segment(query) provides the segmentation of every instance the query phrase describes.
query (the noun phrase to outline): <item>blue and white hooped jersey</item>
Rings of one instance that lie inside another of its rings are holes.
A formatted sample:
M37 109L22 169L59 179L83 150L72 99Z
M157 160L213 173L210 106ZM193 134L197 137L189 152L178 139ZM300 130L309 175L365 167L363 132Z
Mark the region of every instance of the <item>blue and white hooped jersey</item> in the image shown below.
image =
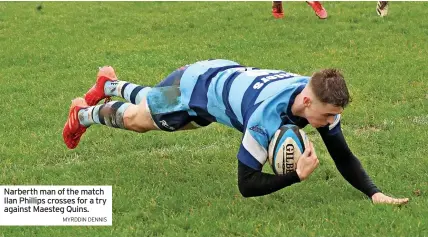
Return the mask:
M213 122L218 122L237 129L243 133L242 142L239 149L238 158L241 162L259 171L267 159L267 153L269 141L280 126L286 123L295 123L296 119L291 112L291 107L297 94L301 92L311 78L279 70L268 70L242 66L235 62L227 60L210 60L198 62L189 66L184 73L180 81L181 101L191 115L196 115ZM307 125L307 121L302 124L297 124L301 127Z

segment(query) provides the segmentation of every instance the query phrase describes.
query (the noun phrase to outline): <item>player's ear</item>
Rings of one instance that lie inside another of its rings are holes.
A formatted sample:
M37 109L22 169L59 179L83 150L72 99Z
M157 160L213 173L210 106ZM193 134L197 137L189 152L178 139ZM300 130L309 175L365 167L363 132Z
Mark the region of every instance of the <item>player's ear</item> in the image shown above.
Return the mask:
M309 107L311 105L312 101L310 97L306 96L304 97L303 98L303 103L305 107Z

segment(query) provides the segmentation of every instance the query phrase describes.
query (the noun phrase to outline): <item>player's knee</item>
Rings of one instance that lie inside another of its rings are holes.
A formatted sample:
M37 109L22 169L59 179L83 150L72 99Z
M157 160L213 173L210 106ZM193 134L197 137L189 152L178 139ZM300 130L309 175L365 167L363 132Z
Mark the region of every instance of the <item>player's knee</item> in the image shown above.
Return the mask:
M146 125L144 119L140 119L143 117L141 113L145 112L140 110L139 111L138 106L130 106L125 112L123 117L124 123L126 129L141 133L147 132L149 130Z

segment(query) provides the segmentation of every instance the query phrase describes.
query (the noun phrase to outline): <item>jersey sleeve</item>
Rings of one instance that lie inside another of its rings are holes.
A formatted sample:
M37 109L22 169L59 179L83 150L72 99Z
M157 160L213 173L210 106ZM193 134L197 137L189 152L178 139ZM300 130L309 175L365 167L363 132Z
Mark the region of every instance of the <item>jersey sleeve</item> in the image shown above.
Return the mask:
M355 157L348 146L344 137L342 133L340 122L340 115L336 122L326 127L318 128L318 130L326 146L329 153L334 161L337 168L341 174L351 185L365 194L370 197L374 194L380 191L375 185L365 171L357 157Z
M244 127L242 140L237 157L239 161L255 170L261 170L267 159L268 155L268 146L270 140L281 125L281 117L276 112L275 107L269 106L269 102L255 105L253 111L244 115Z
M255 170L261 170L267 159L268 153L267 154L268 148L268 144L269 138L266 129L257 125L247 127L244 133L239 150L237 157L239 161Z

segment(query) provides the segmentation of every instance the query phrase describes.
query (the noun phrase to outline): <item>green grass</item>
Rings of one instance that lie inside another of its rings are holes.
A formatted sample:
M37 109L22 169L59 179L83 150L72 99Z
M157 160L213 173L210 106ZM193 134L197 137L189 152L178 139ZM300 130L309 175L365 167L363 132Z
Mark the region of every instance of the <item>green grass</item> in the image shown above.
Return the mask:
M317 19L304 2L285 3L285 19L275 20L270 14L270 2L46 2L42 11L36 11L37 3L10 3L0 3L0 102L0 184L11 185L113 185L113 227L0 227L0 236L223 236L428 236L428 164L426 143L428 138L428 71L427 66L428 2L391 2L389 17L381 18L375 14L375 2L324 2L330 18L323 21ZM311 128L305 129L315 142L321 165L308 180L264 197L244 199L237 189L236 159L241 133L217 124L200 130L187 132L138 134L99 126L90 128L76 150L67 150L62 141L61 133L71 99L82 95L94 83L98 65L113 65L121 79L145 85L155 84L174 69L186 64L209 58L225 58L261 68L284 69L308 75L317 69L335 67L343 69L354 100L343 116L343 130L350 146L377 185L387 194L411 198L410 203L404 207L375 206L361 193L353 188L340 176L319 137Z

